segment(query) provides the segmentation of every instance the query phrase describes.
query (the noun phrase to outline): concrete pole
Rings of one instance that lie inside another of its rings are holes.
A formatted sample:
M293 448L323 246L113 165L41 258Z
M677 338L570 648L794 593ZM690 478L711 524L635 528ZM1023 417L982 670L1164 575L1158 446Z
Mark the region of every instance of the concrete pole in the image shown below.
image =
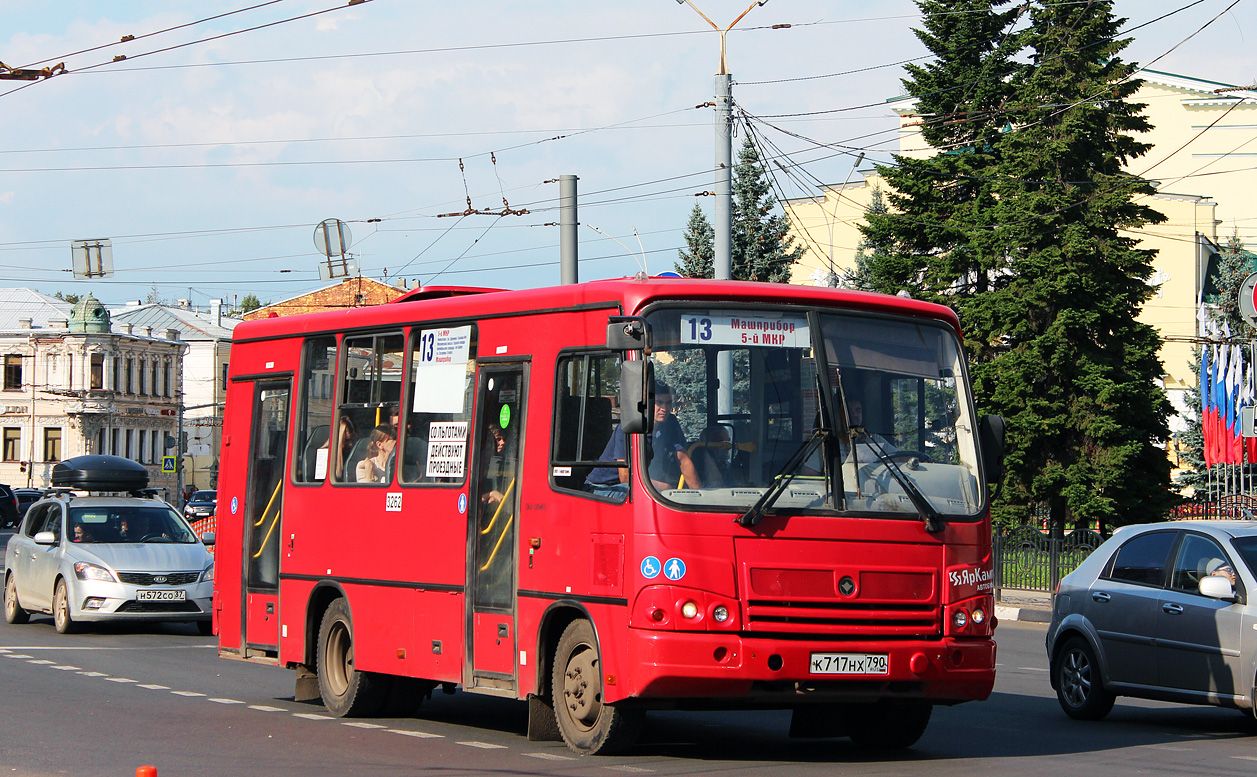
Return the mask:
M578 283L578 256L577 175L561 175L559 179L560 191L560 226L561 282L564 286Z
M715 217L713 227L715 237L714 278L718 280L731 280L732 180L732 114L731 75L723 73L715 76L715 136Z

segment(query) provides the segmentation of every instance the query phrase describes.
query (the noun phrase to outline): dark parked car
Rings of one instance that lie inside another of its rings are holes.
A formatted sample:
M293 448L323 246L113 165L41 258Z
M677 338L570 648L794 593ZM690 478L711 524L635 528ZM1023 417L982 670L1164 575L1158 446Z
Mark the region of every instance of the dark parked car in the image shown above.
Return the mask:
M1249 601L1249 593L1257 595L1257 521L1182 521L1122 527L1060 583L1046 640L1052 683L1064 712L1075 719L1096 720L1106 716L1118 696L1230 707L1253 714L1257 655L1257 598Z
M195 520L215 515L216 503L216 490L202 490L193 493L184 506L184 516L189 520Z
M27 488L18 488L13 490L18 502L18 521L20 522L24 517L30 505L42 498L45 492L41 489Z
M10 528L16 525L19 519L18 505L18 501L11 487L0 483L0 528Z

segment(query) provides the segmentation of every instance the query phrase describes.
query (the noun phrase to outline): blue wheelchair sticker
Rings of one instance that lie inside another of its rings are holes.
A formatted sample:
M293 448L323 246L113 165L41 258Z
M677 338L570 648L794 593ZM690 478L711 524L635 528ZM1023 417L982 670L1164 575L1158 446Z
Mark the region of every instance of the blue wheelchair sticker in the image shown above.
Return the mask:
M686 570L686 566L684 562L678 558L675 557L668 560L664 566L664 574L668 580L677 581L684 577Z
M238 512L238 498L233 496L231 500L230 506L231 512L234 515Z
M651 556L646 556L641 563L641 572L642 576L648 579L652 579L659 575L661 568L658 558Z

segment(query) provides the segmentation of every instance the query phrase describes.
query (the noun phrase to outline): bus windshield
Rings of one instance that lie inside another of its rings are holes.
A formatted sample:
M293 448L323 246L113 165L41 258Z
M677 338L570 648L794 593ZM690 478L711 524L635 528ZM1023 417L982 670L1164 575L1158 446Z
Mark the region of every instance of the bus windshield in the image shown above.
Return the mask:
M650 312L657 398L655 429L642 446L653 489L664 499L690 507L744 510L757 503L779 477L791 476L790 484L772 497L770 510L821 510L918 519L926 511L950 518L978 518L982 504L973 412L956 334L938 322L817 311L709 308L693 305Z

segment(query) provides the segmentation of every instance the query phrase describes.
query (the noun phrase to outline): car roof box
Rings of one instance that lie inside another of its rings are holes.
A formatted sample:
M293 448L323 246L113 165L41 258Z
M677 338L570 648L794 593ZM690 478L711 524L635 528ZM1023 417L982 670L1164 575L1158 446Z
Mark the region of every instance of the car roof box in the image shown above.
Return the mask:
M51 477L52 487L91 491L136 491L147 487L149 480L148 470L137 462L122 457L103 455L86 455L72 458L54 465Z

